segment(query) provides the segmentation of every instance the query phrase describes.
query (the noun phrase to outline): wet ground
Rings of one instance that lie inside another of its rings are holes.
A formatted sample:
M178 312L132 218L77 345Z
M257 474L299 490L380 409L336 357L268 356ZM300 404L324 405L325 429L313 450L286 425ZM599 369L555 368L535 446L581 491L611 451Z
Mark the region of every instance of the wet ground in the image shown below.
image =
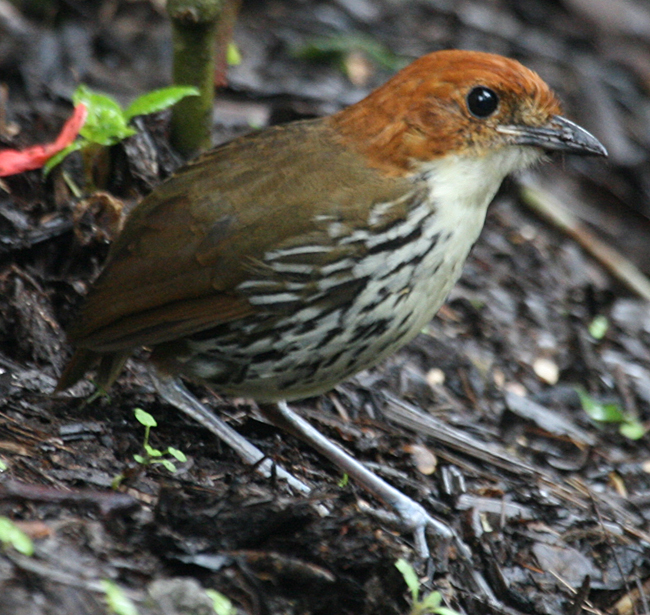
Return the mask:
M610 159L555 159L528 176L506 182L491 208L486 226L449 301L423 334L378 368L361 374L324 396L292 405L313 424L457 531L465 547L430 536L431 559L418 560L411 539L380 514L384 508L309 448L267 424L246 400L221 399L198 387L192 390L241 433L312 488L309 497L294 492L282 481L258 475L202 429L156 398L138 354L107 396L85 404L94 387L87 382L58 397L50 393L71 351L63 333L104 258L119 217L174 168L175 160L165 145L167 115L148 118L140 135L113 149L114 169L104 195L73 195L60 170L45 181L37 170L0 182L0 462L0 514L12 518L35 541L35 556L0 549L0 614L14 615L106 613L102 580L111 579L136 603L141 614L211 613L205 588L228 595L242 614L408 614L411 595L394 564L399 557L411 561L422 578L422 591L440 590L445 603L463 613L648 613L650 534L650 452L647 437L629 438L634 429L643 432L650 419L650 303L644 287L613 271L620 258L608 252L596 259L593 238L650 274L650 8L634 0L486 2L344 0L245 2L234 35L244 61L232 69L215 107L215 143L256 126L329 113L358 99L410 59L442 47L473 48L510 55L538 71L565 101L566 115L598 135L610 152ZM79 81L127 102L142 92L169 83L169 34L163 10L150 2L61 2L52 9L21 11L0 0L0 147L20 147L52 139L70 112L69 95ZM132 455L141 453L144 429L133 417L134 408L144 408L158 419L150 440L158 449L173 445L189 457L173 474L161 466L139 467ZM579 228L567 233L529 209L533 196L547 204L558 201L578 219ZM594 412L619 409L618 422L594 421L583 406ZM80 166L72 158L65 169L74 179Z

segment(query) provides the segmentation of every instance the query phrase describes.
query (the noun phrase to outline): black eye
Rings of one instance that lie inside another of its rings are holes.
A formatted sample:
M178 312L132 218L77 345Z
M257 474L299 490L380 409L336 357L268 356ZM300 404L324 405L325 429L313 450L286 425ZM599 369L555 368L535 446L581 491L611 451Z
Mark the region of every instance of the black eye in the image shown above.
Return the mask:
M492 90L484 86L477 86L470 91L466 98L469 111L475 116L479 118L485 118L491 115L497 108L499 101L498 95Z

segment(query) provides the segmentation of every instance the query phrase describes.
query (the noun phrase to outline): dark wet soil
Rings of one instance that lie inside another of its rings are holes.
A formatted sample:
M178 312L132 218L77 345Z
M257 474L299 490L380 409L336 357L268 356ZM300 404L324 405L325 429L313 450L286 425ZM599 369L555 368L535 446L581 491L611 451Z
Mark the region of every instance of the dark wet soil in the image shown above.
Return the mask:
M50 395L70 352L64 332L103 261L121 215L172 170L177 161L167 145L167 114L144 120L139 135L112 149L112 171L104 193L74 197L60 169L44 181L39 170L3 179L0 185L0 463L0 515L13 519L35 542L32 557L0 548L0 615L108 613L102 581L113 580L144 614L213 613L205 588L227 595L241 614L406 614L411 595L394 564L400 557L411 561L422 579L422 592L440 591L446 604L462 613L648 613L650 534L650 452L647 435L635 440L624 435L626 424L644 429L650 422L650 304L566 234L526 209L520 180L507 181L490 210L486 226L449 301L424 333L380 367L359 375L324 396L292 405L318 428L457 531L466 549L430 535L431 559L418 559L410 536L387 521L380 505L305 445L269 426L246 400L220 399L199 388L192 389L230 424L313 489L309 497L294 492L280 480L259 476L218 441L156 397L138 354L107 396L85 403L94 388L87 381L65 395ZM568 116L595 133L610 150L610 159L556 159L524 180L563 203L593 235L650 274L650 10L643 2L447 1L332 0L244 3L234 36L244 61L232 69L215 107L215 143L256 126L329 113L360 98L408 60L442 47L474 48L511 55L538 71L561 94ZM55 2L49 10L31 4L21 10L0 0L0 147L20 147L53 139L70 111L69 96L79 81L127 102L142 92L169 83L169 31L163 10L155 2ZM144 408L158 419L150 442L161 450L173 445L189 457L173 474L160 465L141 467L132 458L142 452L143 428L133 417L134 408ZM615 405L625 417L624 423L595 422L584 411L578 389L595 403ZM74 157L64 167L72 179L80 175ZM597 316L606 318L603 336L592 327Z

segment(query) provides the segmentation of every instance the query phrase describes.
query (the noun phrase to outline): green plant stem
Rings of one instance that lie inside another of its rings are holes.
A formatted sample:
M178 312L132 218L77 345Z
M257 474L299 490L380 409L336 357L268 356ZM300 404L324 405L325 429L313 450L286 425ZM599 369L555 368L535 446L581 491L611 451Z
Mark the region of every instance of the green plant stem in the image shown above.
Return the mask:
M187 98L179 102L172 111L171 132L171 143L182 155L189 156L211 146L211 124L214 95L215 46L217 29L222 12L223 0L168 0L167 9L172 25L173 53L173 80L176 85L185 85L197 87L200 93L197 97Z

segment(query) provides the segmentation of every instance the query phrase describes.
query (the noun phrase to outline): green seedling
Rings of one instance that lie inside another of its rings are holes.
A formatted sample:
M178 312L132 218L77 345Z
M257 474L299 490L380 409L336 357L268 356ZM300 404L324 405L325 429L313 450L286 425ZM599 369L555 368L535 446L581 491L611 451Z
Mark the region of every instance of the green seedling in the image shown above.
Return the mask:
M440 592L434 591L427 594L420 601L420 581L413 567L405 560L400 558L395 565L402 575L412 595L412 606L409 615L460 615L457 611L441 606L442 598Z
M470 304L476 311L480 311L485 306L485 302L483 299L477 298L472 298L474 299L470 299Z
M109 580L103 580L100 582L105 593L105 597L109 612L113 613L116 615L138 615L138 611L134 603L117 584Z
M345 472L342 477L339 481L338 483L338 487L343 489L344 488L348 486L349 482L349 475Z
M599 315L594 318L591 322L588 328L589 333L595 340L599 340L603 339L609 328L609 324L608 320L605 316Z
M170 456L182 463L186 462L187 458L183 452L175 448L170 446L163 451L154 448L150 446L149 441L150 431L152 427L156 427L157 423L153 416L140 408L134 410L136 419L145 427L145 435L143 443L144 455L135 454L134 458L137 463L144 465L160 464L172 473L176 471L176 465L168 458L163 457L166 455Z
M210 589L206 589L205 592L212 600L214 610L217 615L236 615L237 610L236 609L228 598L216 590Z
M82 104L87 108L87 117L76 140L48 160L43 169L46 174L73 152L81 150L114 145L138 131L129 124L134 117L159 112L172 106L187 96L196 96L199 92L195 87L174 86L149 92L135 99L126 109L122 109L118 102L110 96L94 92L82 83L73 94L73 102L75 106Z
M0 459L0 472L3 472L7 470L8 468L8 467L7 463Z
M226 57L226 61L229 66L236 66L240 65L242 61L242 57L238 47L234 42L230 42L227 47Z
M611 403L604 403L600 402L589 395L584 391L580 389L576 389L580 399L582 407L585 412L590 418L598 423L610 423L619 425L619 432L625 437L632 440L637 440L644 436L647 430L637 418L631 416L623 411L619 404Z
M34 552L34 548L32 540L21 530L9 518L0 516L0 543L4 549L8 548L12 548L24 555L31 556Z

